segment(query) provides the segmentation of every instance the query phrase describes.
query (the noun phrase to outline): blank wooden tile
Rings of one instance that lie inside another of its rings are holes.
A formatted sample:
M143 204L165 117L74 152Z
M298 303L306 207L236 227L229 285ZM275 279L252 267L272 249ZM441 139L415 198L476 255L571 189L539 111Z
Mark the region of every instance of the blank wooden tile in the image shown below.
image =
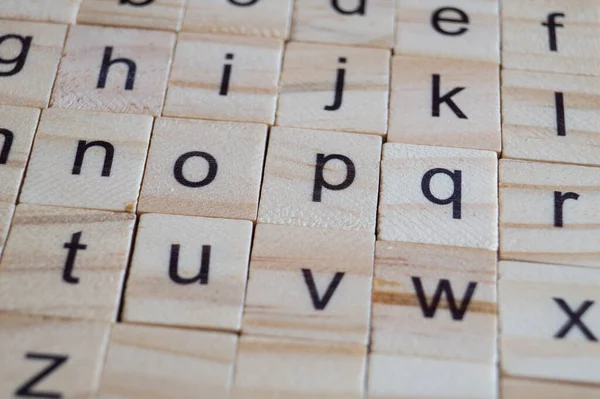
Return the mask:
M280 95L277 112L277 125L294 127L367 133L385 135L387 130L388 99L389 93L389 72L390 52L386 50L301 43L291 42L286 47L282 75L280 85Z
M373 234L358 232L322 230L283 226L259 224L256 228L251 260L246 300L244 310L243 333L284 337L367 344L370 320L370 304L374 246Z
M17 206L10 233L0 265L0 311L25 314L60 317L92 319L102 321L114 321L118 311L123 283L136 216L131 214L22 204Z
M589 75L600 75L600 43L596 38L600 33L600 22L597 17L600 12L600 4L594 0L530 0L526 2L518 0L502 0L502 60L504 67L512 69L531 70Z
M504 69L502 83L503 112L503 157L566 163L600 165L600 108L600 77L510 70Z
M158 118L155 123L138 211L143 212L170 213L178 214L256 220L267 133L267 125L230 122L219 122L166 118Z
M80 4L82 0L3 0L0 4L0 19L14 19L24 21L35 21L74 24Z
M326 1L318 0L295 0L291 38L295 41L328 43L350 45L389 48L393 46L395 0L366 0L352 1L330 0Z
M577 267L517 262L499 262L499 290L501 353L503 375L522 377L551 379L561 381L581 382L599 384L600 376L597 371L600 367L600 349L598 343L600 336L600 309L597 305L600 301L600 271Z
M274 120L283 45L283 41L268 38L189 33L179 34L163 115L218 120L266 123L272 124Z
M479 149L499 152L501 148L499 69L496 64L458 60L406 57L393 57L388 141L414 144Z
M63 25L43 23L0 20L0 104L36 107L43 108L48 105L67 31L67 26Z
M381 139L375 136L336 132L329 132L275 127L271 129L264 174L258 220L262 223L281 224L304 227L370 232L374 232L378 193L379 167L381 148Z
M160 398L186 399L197 397L216 399L225 399L230 389L236 352L237 336L233 334L181 330L159 327L150 327L119 324L112 327L106 361L103 372L98 399L117 399Z
M149 1L145 0L83 0L77 19L78 24L104 25L137 28L147 28L157 30L163 30L178 31L181 27L186 0L153 0Z
M204 33L251 36L258 36L284 39L288 38L291 21L291 14L294 0L189 0L182 30Z
M22 107L6 106L0 106L0 141L2 144L0 147L0 180L2 183L0 186L0 202L4 202L15 203L21 184L24 172L29 156L33 139L37 126L40 113L39 109Z
M77 25L71 26L65 46L64 54L59 67L51 102L51 107L123 113L137 113L155 115L160 115L165 94L175 40L174 33L143 30L122 29Z
M450 2L441 0L422 1L418 0L398 0L396 9L397 19L397 24L394 53L403 55L436 57L499 63L500 59L499 9L497 0L454 0Z
M72 399L76 398L89 399L93 398L99 383L109 332L109 326L104 324L76 321L61 321L48 319L17 317L0 314L0 396L4 398L28 397Z
M599 397L600 393L600 387L586 384L563 383L555 381L534 380L515 378L502 378L501 391L501 399L519 399L523 398L542 399L562 399L567 398L590 399L595 399Z
M498 246L498 229L497 162L495 152L386 143L383 150L381 190L378 217L378 239L383 240L442 245L496 250Z
M338 344L315 341L272 339L243 335L240 340L237 359L233 398L238 399L286 398L301 399L333 399L342 398L346 399L363 397L366 350L364 346L353 344Z
M240 329L247 277L248 263L252 233L252 222L246 221L152 214L142 215L137 234L136 243L125 295L124 321L198 327L236 331Z
M500 259L555 263L596 267L600 267L600 252L597 244L600 239L600 169L581 166L539 163L510 160L500 160Z
M46 109L42 114L20 198L21 202L38 204L100 209L131 212L135 210L144 167L152 123L151 116L100 113L53 109Z
M11 223L14 211L15 205L8 203L0 203L0 257L3 251L5 242L7 238Z

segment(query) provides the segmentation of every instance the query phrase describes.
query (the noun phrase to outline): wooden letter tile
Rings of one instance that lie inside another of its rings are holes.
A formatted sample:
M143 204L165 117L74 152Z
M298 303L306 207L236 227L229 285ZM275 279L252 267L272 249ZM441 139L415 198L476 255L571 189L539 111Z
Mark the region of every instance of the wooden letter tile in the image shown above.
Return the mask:
M181 27L186 0L154 0L150 1L144 0L83 0L79 14L77 18L79 24L103 25L136 28L142 28L178 31Z
M280 95L277 113L277 125L294 127L367 133L385 135L387 130L388 99L389 93L389 72L390 52L386 50L299 43L291 42L286 47L282 75L280 85Z
M126 289L124 317L126 321L219 329L235 331L240 330L246 284L253 223L246 221L152 214L142 215L136 240L135 250Z
M531 261L595 267L600 268L600 251L598 247L600 240L600 169L590 167L507 160L500 160L500 259Z
M60 25L43 23L12 21L0 21L0 104L4 104L42 108L46 107L49 101L64 43L67 30L66 25Z
M140 113L154 115L160 115L166 89L172 54L175 42L174 33L143 30L120 29L77 25L71 26L52 95L51 107L123 113Z
M167 213L228 218L256 220L267 133L267 125L231 122L219 122L166 118L158 118L155 123L139 206L139 212Z
M0 265L0 310L24 314L92 319L102 321L114 321L119 307L123 282L135 220L133 214L31 205L19 205L16 209L11 230Z
M293 0L189 0L182 30L203 33L268 37L282 39L288 38Z
M501 386L501 399L520 399L524 398L535 399L563 399L567 398L588 399L597 399L600 395L600 387L589 384L581 384L566 382L562 382L534 379L536 380L516 378L504 377L503 376Z
M178 40L163 115L207 119L265 123L272 124L275 116L277 93L283 46L283 41L257 37L232 36L189 33L180 33Z
M243 323L243 333L283 337L367 344L370 318L370 304L374 246L373 234L358 232L323 230L260 224L256 227L256 235L253 245Z
M0 19L14 19L24 21L35 21L74 24L80 4L82 0L2 0L0 3Z
M294 41L327 43L376 47L391 48L393 44L395 13L395 0L354 0L350 1L340 0L295 0L295 6L291 36Z
M479 149L499 152L501 148L499 68L496 64L456 60L405 57L401 56L392 59L392 88L390 103L390 123L387 141L414 144Z
M361 345L264 338L243 335L240 340L237 360L233 399L287 398L292 399L358 399L363 397L366 361L366 348Z
M15 206L9 203L0 203L0 257L2 254L5 242L6 241L11 224Z
M100 113L53 109L46 109L42 114L20 200L25 203L101 209L133 212L135 208L144 168L152 123L151 116Z
M260 223L281 224L305 227L370 232L374 232L378 192L379 164L381 149L381 137L338 132L328 132L275 127L271 129L267 154L258 219Z
M503 375L509 376L546 379L594 384L598 391L600 384L600 346L597 342L600 338L600 270L578 267L518 262L499 262L499 290L501 353ZM562 397L581 397L568 395Z
M95 397L99 382L109 334L109 326L104 324L76 321L53 321L49 319L18 317L0 314L0 398L34 398L91 399Z
M118 324L112 328L98 399L128 399L151 398L187 399L194 398L226 399L230 389L236 352L237 336L233 334L180 330L161 327L153 327Z
M488 249L493 250L498 249L497 161L494 152L388 143L384 145L382 164L382 177L378 219L378 240L395 241Z

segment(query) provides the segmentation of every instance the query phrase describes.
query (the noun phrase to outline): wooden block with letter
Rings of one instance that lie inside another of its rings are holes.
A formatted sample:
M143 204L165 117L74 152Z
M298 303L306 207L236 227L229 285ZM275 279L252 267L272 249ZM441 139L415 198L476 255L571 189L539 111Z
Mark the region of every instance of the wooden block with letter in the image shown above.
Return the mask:
M387 124L389 85L389 70L390 54L388 50L301 43L291 42L286 47L280 86L280 93L276 125L284 126L365 133L385 135L387 131Z
M38 204L135 212L153 120L150 116L101 113L54 109L45 109L42 114L20 198L21 202Z
M0 311L24 314L70 318L83 318L109 322L116 320L135 221L135 216L131 214L22 204L17 206L11 230L0 265Z
M12 220L15 206L13 204L0 202L0 256L3 254L4 245L8 235Z
M12 19L24 21L33 21L74 24L82 0L2 0L0 3L0 19Z

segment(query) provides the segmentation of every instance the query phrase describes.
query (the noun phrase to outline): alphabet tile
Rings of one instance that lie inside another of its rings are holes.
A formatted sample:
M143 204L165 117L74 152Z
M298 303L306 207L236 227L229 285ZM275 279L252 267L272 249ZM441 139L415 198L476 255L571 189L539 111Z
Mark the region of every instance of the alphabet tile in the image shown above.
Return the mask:
M168 118L158 118L155 123L140 200L139 211L240 219L256 220L267 132L267 126L248 123L204 121Z
M0 180L2 183L0 186L0 202L15 203L21 184L24 172L29 156L33 139L37 126L40 113L39 109L22 107L6 106L0 106L0 141L2 144L0 147Z
M133 212L135 210L144 167L152 123L151 116L100 113L53 109L46 109L42 114L20 198L21 202L39 204Z
M93 398L98 386L109 334L109 326L104 324L78 321L65 321L0 314L0 397L5 398L27 397L64 398Z
M597 245L600 239L600 169L581 166L539 163L509 160L500 160L500 259L516 260L585 266L600 268L600 252Z
M50 105L53 107L122 113L135 113L148 114L156 116L160 115L165 94L175 40L174 33L145 30L121 29L77 25L71 26L60 65Z
M597 371L600 367L600 349L597 342L600 337L600 309L597 304L600 300L600 271L591 269L568 266L515 262L499 262L499 283L502 373L506 376L547 379L584 383L593 383L597 386L600 381L600 376ZM581 397L568 395L562 397Z
M359 0L355 1L331 0L295 0L295 8L293 18L293 24L291 36L292 40L304 42L314 42L386 48L391 48L393 44L395 13L395 0Z
M308 339L367 344L370 318L370 303L374 245L374 238L371 233L323 230L259 224L256 229L251 261L243 323L243 333L291 338Z
M17 206L11 230L0 265L0 311L46 316L81 318L103 321L114 321L119 307L123 282L135 220L135 216L131 214L21 204Z
M390 52L386 50L299 43L291 42L286 47L282 75L280 85L280 95L277 113L277 125L284 126L365 133L385 135L387 131L387 123L389 88L389 72Z
M399 0L397 4L397 25L395 45L395 54L417 56L425 56L489 62L498 64L500 59L499 9L497 0L454 0L450 1L438 0L421 1L417 0Z
M247 221L152 214L142 215L137 234L136 243L125 296L124 321L197 327L235 331L240 331L247 276L249 256L253 224Z
M0 3L0 19L14 19L22 21L33 21L74 24L80 4L82 0L53 0L49 1L39 0L3 0Z
M393 57L388 141L412 144L467 148L500 152L501 146L499 68L494 64L457 60L405 57Z
M102 25L137 28L144 28L174 31L180 30L182 22L186 0L83 0L79 14L77 18L79 24Z
M234 36L188 33L179 34L163 115L218 120L265 123L272 124L275 116L277 93L283 47L283 40L245 36Z
M395 241L498 250L497 160L495 152L386 143L383 150L381 191L379 207L378 240Z
M291 21L292 0L189 0L182 30L203 33L268 37L282 39L288 38Z
M0 255L2 255L3 250L5 242L7 238L11 223L15 206L9 203L0 203Z
M530 70L600 76L600 42L596 39L600 31L599 17L600 5L596 0L575 0L571 1L553 0L532 0L525 2L518 0L502 0L502 61L505 68L511 69Z
M103 372L98 399L129 398L165 398L182 399L199 397L215 399L226 399L231 386L237 342L237 336L233 334L173 329L169 328L117 324L112 327L106 362Z
M600 165L600 110L597 105L600 101L600 77L511 70L504 69L502 83L503 113L503 157L554 162Z
M562 399L567 398L590 399L595 399L599 397L600 393L600 388L594 385L578 384L546 380L502 377L501 389L502 399L540 398L549 399Z
M271 129L264 175L258 220L261 223L278 224L326 229L374 232L378 193L379 167L381 148L381 137L339 132L328 132L275 127Z
M0 104L24 106L43 108L48 105L67 31L66 25L30 22L12 21L0 21Z
M366 355L366 348L361 345L299 340L277 339L244 335L240 338L233 393L233 399L293 398L297 399L332 398L356 399L363 398Z

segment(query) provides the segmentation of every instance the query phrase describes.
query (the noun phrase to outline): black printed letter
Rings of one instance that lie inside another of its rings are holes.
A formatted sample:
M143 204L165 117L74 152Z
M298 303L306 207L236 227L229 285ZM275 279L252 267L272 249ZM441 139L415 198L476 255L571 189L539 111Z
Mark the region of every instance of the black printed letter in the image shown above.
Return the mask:
M221 85L219 94L222 96L227 96L228 92L231 75L232 65L228 63L224 65L224 67ZM226 59L229 60L233 60L235 54L229 53L226 54Z
M465 89L464 87L459 87L455 88L442 96L440 96L440 80L441 78L439 74L433 74L432 77L432 117L440 117L440 104L446 103L450 109L454 112L457 117L461 119L468 119L467 117L451 98Z
M563 27L564 24L556 23L556 18L559 17L564 18L566 14L562 13L552 13L547 16L547 21L542 23L542 25L548 28L549 39L549 43L550 51L558 52L557 40L556 29L558 27Z
M9 130L0 128L0 135L4 136L4 141L2 147L0 151L0 165L8 163L8 159L14 138L14 134Z
M125 84L125 90L133 90L137 68L136 63L130 59L124 58L119 58L111 60L112 57L113 47L109 46L110 47L105 47L105 49L97 86L97 88L105 88L109 70L111 66L115 64L122 63L127 66L128 70L127 78Z
M22 36L14 34L8 34L0 37L0 47L6 40L13 39L20 41L21 45L21 50L19 54L13 58L9 59L0 58L0 65L5 65L14 64L13 70L7 71L0 71L0 77L13 76L20 72L23 68L25 64L28 53L30 49L33 37L31 36Z
M321 202L322 190L324 188L334 191L342 190L348 188L354 181L356 174L355 165L348 157L338 154L333 154L326 156L323 154L317 154L313 192L313 202ZM347 173L344 181L336 185L328 183L324 178L323 173L324 168L327 162L332 160L338 160L343 162L346 166Z
M564 94L561 92L555 92L556 119L557 127L557 132L558 136L566 136L566 124L565 119L564 98Z
M15 397L32 398L60 399L64 396L61 393L34 391L33 390L36 385L57 369L68 360L68 356L33 353L26 353L26 359L39 360L46 360L51 362L51 364L22 385L14 392Z
M259 1L257 0L248 0L244 1L238 0L230 0L228 1L234 5L244 7L253 5L257 3Z
M169 276L174 283L184 285L194 284L194 283L198 282L202 285L208 284L209 278L209 273L211 250L211 245L203 245L202 250L201 265L199 273L195 277L187 278L179 276L178 269L180 245L174 243L171 247L170 263L169 270Z
M218 169L218 164L216 159L211 155L205 152L193 151L194 152L189 152L182 155L176 160L174 167L174 177L179 183L187 187L196 188L205 186L211 183L216 177ZM200 157L205 159L209 166L207 175L204 179L197 181L189 181L183 174L183 168L187 160L194 157Z
M73 276L73 271L76 257L78 250L85 250L88 246L80 243L82 232L78 232L73 234L69 243L64 243L64 248L69 250L68 252L63 273L63 280L70 284L79 284L79 278Z
M114 154L114 149L113 145L105 141L93 141L88 143L84 140L79 140L76 155L72 172L73 175L80 175L83 161L86 152L89 148L96 147L100 147L105 150L105 154L102 172L101 176L106 177L110 177Z
M555 190L554 195L554 227L563 227L564 223L563 212L564 202L569 199L577 200L580 196L579 194L572 192L563 193Z
M461 219L462 183L462 173L459 169L452 172L449 170L441 168L437 168L428 171L422 178L421 186L424 196L432 203L440 205L444 205L453 204L453 219ZM440 199L434 196L431 190L431 179L438 174L443 174L448 176L452 179L453 185L453 192L447 199Z
M442 294L446 295L448 306L453 320L461 321L466 313L469 304L477 286L477 283L473 282L469 282L462 300L460 306L457 306L452 288L449 280L445 279L439 280L436 290L432 299L431 305L428 304L421 280L419 277L411 277L423 315L427 318L433 318L437 310Z
M327 105L323 108L328 111L333 111L337 110L341 107L343 98L343 93L345 81L345 68L337 68L337 77L336 81L335 90L334 103L331 105ZM341 57L337 60L340 64L344 64L347 62L347 58Z
M339 0L331 0L331 4L334 9L340 13L346 15L350 15L357 14L362 15L364 16L366 12L366 0L358 0L358 4L356 8L353 10L348 10L342 9L339 5Z
M453 36L459 36L467 32L469 28L461 27L455 30L449 30L445 29L440 26L440 22L457 23L467 25L469 24L469 19L468 15L461 10L457 8L451 7L444 7L436 10L432 15L431 20L431 24L436 31L444 35ZM443 13L454 13L458 14L458 18L453 18L449 16L442 16Z
M586 311L592 306L594 305L594 301L585 301L577 310L573 312L567 303L561 298L553 298L553 299L561 309L566 313L569 318L568 322L553 336L557 339L564 339L571 329L575 326L577 326L587 339L587 340L597 342L598 340L595 336L583 322L581 319Z
M316 287L312 273L311 269L302 269L303 276L309 290L313 305L316 310L324 310L340 283L345 274L346 273L341 272L337 272L334 276L322 298L320 298Z
M135 0L120 0L120 5L131 5L136 7L140 7L148 5L153 3L155 1L153 0L143 0L140 2L139 3L134 1Z

